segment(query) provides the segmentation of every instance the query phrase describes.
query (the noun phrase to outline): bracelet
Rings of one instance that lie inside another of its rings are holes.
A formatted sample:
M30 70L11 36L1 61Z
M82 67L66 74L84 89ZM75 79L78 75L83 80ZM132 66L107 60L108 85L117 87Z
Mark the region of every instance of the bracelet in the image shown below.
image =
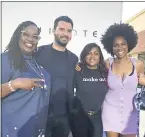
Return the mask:
M16 90L12 87L12 82L10 80L8 83L8 86L12 92Z

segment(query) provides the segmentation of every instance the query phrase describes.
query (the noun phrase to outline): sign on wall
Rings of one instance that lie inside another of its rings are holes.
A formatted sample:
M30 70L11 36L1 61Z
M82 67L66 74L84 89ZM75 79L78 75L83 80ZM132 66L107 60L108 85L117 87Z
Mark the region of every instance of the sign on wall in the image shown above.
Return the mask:
M53 37L52 30L54 21L58 16L65 15L69 16L73 21L74 23L74 28L72 40L70 42L67 46L69 50L70 50L79 56L81 51L86 44L91 42L95 42L100 45L102 49L103 49L100 40L101 35L102 35L108 26L113 24L114 23L118 23L121 21L122 13L122 2L3 2L2 5L2 50L3 52L5 48L9 42L12 35L17 26L22 22L28 20L34 21L42 29L41 36L42 37L39 43L39 46L42 45L48 44L52 42L53 42ZM106 59L109 55L103 50L103 53Z

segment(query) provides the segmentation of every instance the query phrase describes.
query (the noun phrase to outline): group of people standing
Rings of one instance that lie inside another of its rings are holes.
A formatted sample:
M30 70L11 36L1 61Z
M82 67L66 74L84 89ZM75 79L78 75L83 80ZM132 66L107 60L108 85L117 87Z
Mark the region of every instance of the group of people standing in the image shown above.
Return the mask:
M89 43L85 46L80 55L80 60L78 63L78 57L73 53L67 49L67 45L71 39L73 28L73 21L67 16L59 16L54 22L53 32L54 36L54 41L49 45L44 45L37 48L38 41L40 40L40 35L41 29L34 23L30 21L23 22L16 28L8 45L4 53L1 54L2 60L2 78L1 87L2 109L2 137L37 137L41 136L50 137L68 137L71 130L73 137L103 137L103 131L106 131L107 137L135 137L137 133L137 112L133 103L133 97L135 96L137 87L138 84L145 85L144 65L142 61L129 57L128 52L130 51L136 46L138 38L136 33L132 26L123 23L111 25L102 36L101 41L106 51L112 55L112 57L105 61L101 50L100 46L95 43Z

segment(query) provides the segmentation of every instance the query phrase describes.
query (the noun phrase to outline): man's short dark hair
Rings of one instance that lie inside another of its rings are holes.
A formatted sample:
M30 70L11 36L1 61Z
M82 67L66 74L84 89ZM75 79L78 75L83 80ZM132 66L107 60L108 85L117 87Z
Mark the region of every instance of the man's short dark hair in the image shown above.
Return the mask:
M57 26L60 20L61 21L62 21L70 23L72 26L73 29L73 23L72 19L67 16L61 16L57 18L56 18L54 22L54 28L55 30Z

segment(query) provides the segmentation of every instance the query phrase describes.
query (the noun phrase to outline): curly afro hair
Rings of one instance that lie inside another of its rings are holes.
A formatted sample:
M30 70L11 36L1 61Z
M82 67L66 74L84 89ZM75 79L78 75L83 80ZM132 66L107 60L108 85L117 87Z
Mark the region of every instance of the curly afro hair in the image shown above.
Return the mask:
M102 45L103 43L104 48L107 52L113 56L114 56L113 51L113 43L114 39L118 36L120 36L125 37L123 38L127 41L128 47L128 51L130 52L136 45L138 41L138 38L137 33L134 29L133 27L128 24L122 23L118 24L116 23L112 25L107 29L107 30L103 36L102 34L101 41Z

